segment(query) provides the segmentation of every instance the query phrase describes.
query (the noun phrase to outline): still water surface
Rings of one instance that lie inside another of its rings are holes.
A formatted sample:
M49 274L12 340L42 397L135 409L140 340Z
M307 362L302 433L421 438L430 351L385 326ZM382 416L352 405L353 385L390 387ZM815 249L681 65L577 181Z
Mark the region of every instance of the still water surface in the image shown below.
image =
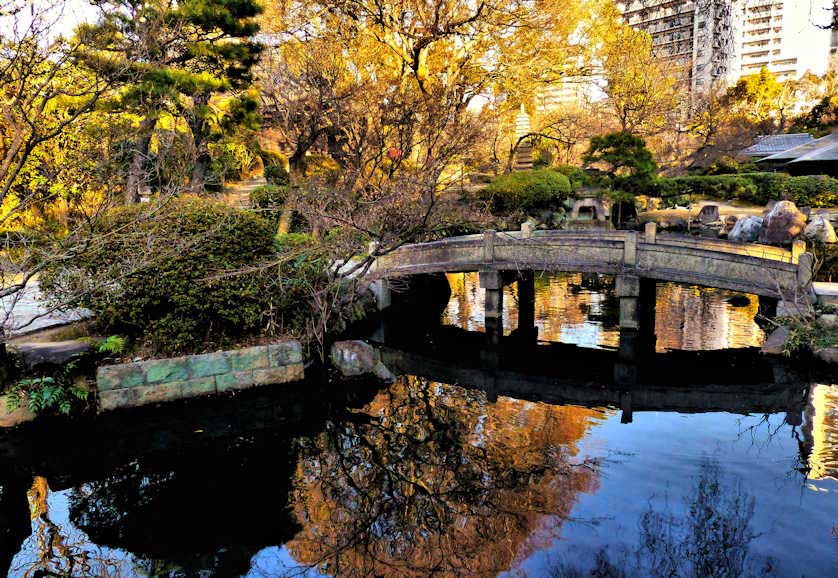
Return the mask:
M253 392L225 400L209 400L102 416L92 423L24 429L0 435L0 564L14 576L589 576L835 576L838 565L838 384L791 379L783 368L763 368L745 354L726 364L725 357L699 357L695 385L639 384L627 392L611 383L580 387L561 378L581 357L572 350L555 356L553 378L522 375L487 388L486 373L449 360L450 375L473 375L472 382L440 383L416 370L389 386L308 384ZM658 321L657 350L746 347L764 338L753 322L754 304L732 308L725 294L669 285L658 287ZM573 288L582 277L553 277L541 283L537 305L540 339L610 349L619 342L608 287ZM481 328L479 296L468 276L451 279L453 294L442 316L442 323L476 331ZM390 350L389 360L433 359L434 351L467 358L465 333L458 333L459 348L431 339L420 355ZM697 316L718 331L693 334ZM616 353L602 350L596 358L607 364Z

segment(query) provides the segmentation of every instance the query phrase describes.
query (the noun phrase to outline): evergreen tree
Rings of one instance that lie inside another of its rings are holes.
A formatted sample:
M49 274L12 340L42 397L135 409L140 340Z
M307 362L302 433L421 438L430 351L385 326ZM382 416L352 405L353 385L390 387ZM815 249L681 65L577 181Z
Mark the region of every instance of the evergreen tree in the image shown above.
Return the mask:
M598 164L605 167L615 189L631 193L639 193L655 179L658 167L644 140L637 136L627 132L616 132L600 136L596 136L591 139L590 146L583 159L587 166Z
M125 199L128 203L137 202L153 132L163 114L184 119L190 131L194 147L194 166L189 177L189 191L198 193L204 189L210 157L208 147L211 136L210 102L214 95L245 88L251 80L251 69L259 57L261 47L253 38L259 27L254 18L262 10L254 0L90 0L102 10L98 22L81 26L76 32L86 48L83 60L100 68L106 64L111 77L120 87L119 93L107 104L112 111L129 113L139 118L137 136L132 144L125 186Z

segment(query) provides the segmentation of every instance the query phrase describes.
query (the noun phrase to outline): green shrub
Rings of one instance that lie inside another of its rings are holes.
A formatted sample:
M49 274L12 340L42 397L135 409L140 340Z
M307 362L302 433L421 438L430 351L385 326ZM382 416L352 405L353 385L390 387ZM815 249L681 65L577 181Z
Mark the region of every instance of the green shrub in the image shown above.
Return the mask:
M288 192L288 186L267 185L253 189L250 194L250 206L264 218L270 222L274 229L277 227L282 209L286 200Z
M788 318L783 318L778 320L791 330L785 342L783 351L784 355L789 356L801 351L812 351L817 349L838 347L838 328L826 327L821 327L811 320Z
M273 256L274 231L268 222L252 212L241 211L199 199L181 199L164 206L137 205L115 209L103 219L97 242L66 266L44 271L40 285L52 296L82 295L74 304L92 309L104 330L140 338L154 350L164 352L189 351L260 331L266 323L264 315L271 308L273 279L261 269L252 272L253 265Z
M529 213L557 207L567 198L571 191L570 181L566 176L552 169L543 168L526 171L519 171L497 177L482 193L485 198L491 202L491 210L496 213L504 213L519 210Z
M811 240L807 240L808 251L814 255L816 265L815 280L829 282L838 281L838 244L830 244Z
M582 168L571 165L558 165L552 169L566 176L570 182L572 191L576 191L581 188L593 184L593 182L591 178Z
M285 157L278 153L267 151L261 151L261 157L264 168L264 176L267 182L272 185L283 186L288 186L290 183L290 176L288 172L285 168L287 165L287 161Z
M759 169L754 161L750 160L740 162L734 159L728 157L724 157L697 174L711 175L734 174L757 172Z
M265 165L264 174L266 181L272 185L288 187L290 181L290 175L283 165L278 164Z
M799 206L820 207L835 206L838 202L838 179L824 176L792 176L782 173L760 172L705 176L692 176L672 178L658 178L652 187L655 194L662 197L704 196L725 200L738 199L760 205L764 205L773 200L789 199Z
M210 161L208 173L211 177L208 181L209 189L219 191L223 183L229 180L239 180L252 170L256 158L248 144L240 142L222 142L209 144Z
M6 393L6 409L12 411L18 408L25 402L30 411L37 414L48 413L60 413L64 415L70 414L73 409L82 407L89 397L89 390L83 386L64 378L62 373L60 377L46 376L23 379L15 383Z
M785 194L799 206L820 207L833 207L838 205L838 179L826 176L797 176L788 178L786 182Z

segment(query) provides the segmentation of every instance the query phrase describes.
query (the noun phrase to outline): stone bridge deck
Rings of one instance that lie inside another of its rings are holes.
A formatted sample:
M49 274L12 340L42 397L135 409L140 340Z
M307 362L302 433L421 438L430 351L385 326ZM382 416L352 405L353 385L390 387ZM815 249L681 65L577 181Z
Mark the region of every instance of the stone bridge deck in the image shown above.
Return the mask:
M700 285L750 293L780 299L793 299L811 292L811 256L803 252L805 248L801 242L789 250L771 246L671 235L657 235L654 227L649 227L643 234L631 231L552 231L490 232L419 244L406 245L377 259L369 274L376 278L387 278L426 273L484 271L548 271L591 272Z

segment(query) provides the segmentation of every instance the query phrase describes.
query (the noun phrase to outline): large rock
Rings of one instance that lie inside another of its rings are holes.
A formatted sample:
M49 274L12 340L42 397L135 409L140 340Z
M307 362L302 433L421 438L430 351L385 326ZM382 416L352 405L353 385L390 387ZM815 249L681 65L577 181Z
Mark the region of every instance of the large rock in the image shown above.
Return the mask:
M750 216L736 221L728 235L729 241L744 242L755 242L759 236L760 231L763 225L763 218L758 216Z
M838 328L838 315L834 314L822 314L817 317L816 322L818 326L826 328Z
M379 351L372 346L360 340L336 341L332 346L330 356L332 363L346 378L368 374L372 374L382 380L391 382L397 379L381 361Z
M718 221L720 217L719 209L718 205L712 204L707 204L702 207L698 215L698 219L701 223L706 224L712 223Z
M722 232L729 235L738 221L738 217L734 215L727 215L722 219L723 223L723 228Z
M806 216L790 201L779 201L770 209L763 222L758 239L760 243L779 245L789 245L793 239L802 233L806 224Z
M813 239L825 243L834 243L838 242L838 238L834 228L828 219L822 215L815 215L804 230L804 236L809 239Z
M838 348L834 347L830 348L819 348L814 350L814 355L820 360L830 364L838 364Z
M783 326L776 329L768 336L763 345L761 350L763 354L780 355L784 352L786 342L790 334L790 328Z

